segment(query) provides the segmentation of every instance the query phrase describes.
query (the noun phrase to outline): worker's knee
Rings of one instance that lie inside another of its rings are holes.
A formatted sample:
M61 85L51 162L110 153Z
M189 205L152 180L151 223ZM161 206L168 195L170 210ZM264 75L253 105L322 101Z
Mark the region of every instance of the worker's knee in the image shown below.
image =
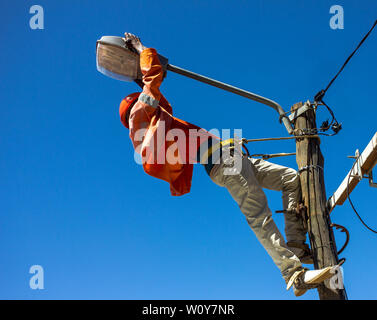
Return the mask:
M289 189L295 189L300 187L300 179L299 175L297 171L291 168L287 168L283 176L284 185L287 187L289 186Z

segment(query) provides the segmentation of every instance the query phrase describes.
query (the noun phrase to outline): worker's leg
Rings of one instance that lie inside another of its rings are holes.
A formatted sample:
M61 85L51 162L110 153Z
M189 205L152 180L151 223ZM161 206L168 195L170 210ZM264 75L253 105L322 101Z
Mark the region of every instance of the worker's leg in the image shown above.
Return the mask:
M294 253L289 250L282 236L272 218L271 212L268 206L266 197L256 178L252 163L245 157L242 158L242 167L240 171L235 168L230 169L233 164L234 158L229 156L228 159L222 161L213 167L210 175L212 180L218 185L226 187L233 198L237 202L249 225L282 273L284 279L287 281L292 274L297 270L302 268L300 261ZM226 168L233 174L223 174Z
M296 215L294 211L297 207L298 202L301 197L300 179L296 170L260 159L248 158L254 164L256 178L262 187L268 189L278 191L282 191L283 206L285 210L289 210L284 214L285 218L285 230L287 242L291 242L295 243L304 244L306 240L306 232L303 226L302 219ZM303 253L303 249L295 248L292 250L299 256Z

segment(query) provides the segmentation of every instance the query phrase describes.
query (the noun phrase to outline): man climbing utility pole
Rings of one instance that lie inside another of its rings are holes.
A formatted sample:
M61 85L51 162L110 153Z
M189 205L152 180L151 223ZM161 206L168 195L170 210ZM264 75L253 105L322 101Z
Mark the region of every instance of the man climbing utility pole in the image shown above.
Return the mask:
M310 252L306 252L305 233L301 219L296 214L296 208L301 197L298 174L295 170L261 160L252 159L240 151L240 142L236 139L221 140L203 129L177 118L172 115L172 107L162 95L159 88L164 78L164 71L155 49L145 47L136 36L126 33L124 39L130 43L140 56L140 66L142 74L142 85L143 91L130 94L121 102L119 110L121 121L125 127L129 129L129 135L135 149L142 157L144 171L155 177L169 182L172 195L179 196L190 192L193 163L201 163L213 182L227 189L245 216L248 223L258 239L279 269L287 285L287 290L292 287L295 295L300 296L310 289L333 277L334 266L329 265L324 268L316 270L309 270L303 267L304 260L310 258ZM274 221L262 187L283 192L283 200L286 218L286 228L287 244ZM182 139L168 139L169 133L179 132ZM160 161L159 153L165 160L177 153L178 157L171 157L179 161ZM191 136L192 131L200 131L200 143L197 143L198 135Z
M314 260L314 264L316 269L339 264L336 246L329 215L326 205L326 197L324 181L324 160L320 148L320 142L319 137L315 138L304 138L296 140L296 158L299 170L301 183L302 195L304 203L307 209L308 221L308 231ZM310 134L313 129L317 128L314 109L310 105L309 110L295 119L295 129L299 132L307 132ZM347 299L346 293L344 289L331 289L328 281L326 281L318 287L319 296L321 300L343 300ZM292 112L302 107L302 103L297 103L292 108Z

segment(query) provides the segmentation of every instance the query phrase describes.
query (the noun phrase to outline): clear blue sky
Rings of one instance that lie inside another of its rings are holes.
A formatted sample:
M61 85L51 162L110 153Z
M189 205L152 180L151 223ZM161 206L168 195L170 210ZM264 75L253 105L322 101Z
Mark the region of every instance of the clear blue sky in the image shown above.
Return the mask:
M375 1L223 1L75 1L1 1L0 8L2 19L0 61L1 78L0 85L0 221L0 299L296 299L291 291L287 292L279 271L252 233L237 206L225 189L214 185L200 166L195 167L191 193L182 197L171 197L167 183L149 176L133 160L133 150L126 130L119 121L118 106L124 96L137 90L136 85L107 78L98 72L95 65L95 42L103 35L122 35L126 31L138 34L147 46L155 47L174 64L277 100L287 110L296 102L310 99L325 86L377 17L377 5ZM376 131L377 35L376 29L325 97L344 129L335 137L322 139L327 194L331 196L353 164L346 156L365 147ZM218 128L243 129L244 137L255 138L287 135L274 110L243 98L174 74L169 74L162 86L162 91L173 106L175 115L207 129ZM331 213L333 222L345 225L351 233L350 244L341 256L346 257L345 282L350 299L376 299L377 236L363 228L347 203ZM370 225L377 227L377 193L363 180L351 196L360 213ZM295 150L294 141L258 143L249 147L253 153L291 152ZM329 8L335 4L343 5L345 14L344 30L331 30ZM45 30L30 30L30 7L35 4L43 5ZM41 265L45 271L44 290L31 290L29 268L33 265ZM267 192L270 208L277 211L282 207L279 192ZM276 162L296 168L295 158L285 158ZM340 248L344 240L343 234L335 233ZM301 298L317 299L316 290ZM283 218L276 214L277 224L283 229Z

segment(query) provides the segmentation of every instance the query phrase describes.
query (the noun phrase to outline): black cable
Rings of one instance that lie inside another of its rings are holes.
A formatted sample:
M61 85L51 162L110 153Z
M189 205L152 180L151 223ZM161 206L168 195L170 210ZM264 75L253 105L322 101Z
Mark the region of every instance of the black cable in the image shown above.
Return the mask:
M333 111L324 101L318 102L319 101L312 103L316 106L324 105L332 117L331 118L330 124L328 120L327 120L322 123L321 127L317 128L305 129L303 129L305 134L310 135L335 136L342 128L342 124L338 122L335 116ZM329 130L329 129L333 129L333 133L330 134L325 132Z
M334 133L332 134L328 134L322 133L322 135L331 136L333 136L337 134L342 128L342 124L338 122L331 108L322 100L321 101L319 105L323 105L326 107L332 118L330 124L326 120L321 126L320 131L324 132L330 129L331 128L332 129Z
M356 48L347 59L343 65L335 76L330 82L324 91L326 92L328 89L332 84L345 67L350 60L360 47L370 34L374 28L377 24L377 20L376 20L371 28L368 32L360 42Z
M314 99L316 100L314 101L322 101L322 99L329 88L333 83L339 75L343 70L353 56L361 46L363 43L368 37L377 24L377 20L376 20L371 28L366 35L365 35L356 48L346 60L340 69L337 73L332 79L326 87L325 89L318 92Z
M355 165L359 160L360 156L358 156L354 163L348 176L347 185L347 196L350 204L355 213L363 225L368 229L374 233L377 233L377 231L369 227L363 220L358 213L354 206L350 197L349 188L349 184L351 175L353 171Z
M327 123L327 120L325 126L324 123L321 127L321 130L324 131L326 131L331 128L331 126L334 122L335 121L337 122L334 114L330 107L325 103L323 101L318 105L322 105L326 107L330 114L332 118L330 123Z

